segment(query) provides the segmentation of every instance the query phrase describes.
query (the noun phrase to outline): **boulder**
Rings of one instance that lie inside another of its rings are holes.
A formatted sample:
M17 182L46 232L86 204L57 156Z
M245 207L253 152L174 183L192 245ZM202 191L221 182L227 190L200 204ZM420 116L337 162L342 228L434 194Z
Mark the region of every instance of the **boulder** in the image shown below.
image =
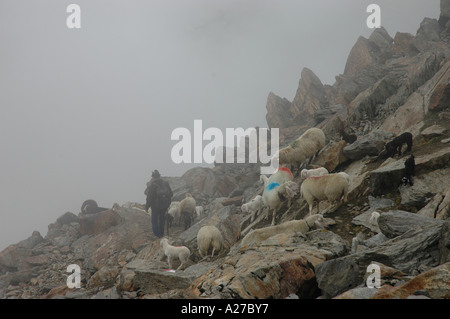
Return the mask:
M427 42L432 41L436 42L440 40L440 28L438 20L429 18L424 18L420 25L415 38L412 42L415 47L421 51L427 49L429 46Z
M44 239L38 231L34 231L30 237L15 244L9 246L0 252L0 269L5 268L11 271L23 270L24 268L28 268L26 264L23 263L26 258L30 256L34 247L40 243L44 241Z
M350 145L345 146L343 149L343 154L348 158L352 160L356 160L364 158L366 156L374 156L379 154L384 148L385 142L396 136L393 134L388 132L376 130L368 134L358 138L355 142Z
M348 158L344 154L343 150L347 144L344 140L337 142L331 142L326 145L313 160L312 164L324 167L330 172L334 171L338 166L346 162Z
M86 214L81 216L79 220L80 226L80 231L81 235L93 235L102 233L111 227L118 225L122 220L119 214L111 210L107 210L94 214Z
M403 213L399 214L394 212L382 214L378 222L381 230L387 235L402 234L371 249L324 262L316 266L316 275L319 286L324 296L333 297L342 293L363 283L367 268L372 262L378 262L401 271L410 275L414 275L449 261L449 255L450 241L447 234L450 222L438 221L421 217L425 223L417 226L417 221L415 217L405 217Z
M421 131L421 135L426 138L430 138L443 135L446 130L446 128L441 126L442 125L433 125Z
M414 295L418 293L423 294L433 299L449 299L450 297L450 279L450 262L431 269L419 275L402 285L386 290L381 289L370 298L373 299L406 299L410 296Z
M264 241L258 246L248 250L242 250L227 257L223 263L195 280L189 288L192 293L197 296L212 298L279 298L285 298L292 294L296 295L301 299L315 298L319 294L314 272L315 265L328 259L343 254L349 250L342 239L336 234L329 232L323 237L324 231L314 231L305 235L301 234L278 234Z
M121 219L121 223L115 226L111 226L102 232L97 234L87 235L82 236L70 245L75 259L84 261L82 268L88 269L94 272L111 263L116 264L122 250L127 250L137 252L144 246L156 238L152 233L151 220L148 214L137 212L132 209L122 208L117 213Z

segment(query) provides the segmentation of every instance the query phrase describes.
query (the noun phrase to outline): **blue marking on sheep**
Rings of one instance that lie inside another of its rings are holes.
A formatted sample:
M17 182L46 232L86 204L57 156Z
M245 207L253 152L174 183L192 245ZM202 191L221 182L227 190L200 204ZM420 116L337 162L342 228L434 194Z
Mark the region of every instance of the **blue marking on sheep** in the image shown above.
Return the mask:
M268 190L269 191L274 189L275 188L280 186L280 184L276 182L273 182L271 183L266 186L266 190Z

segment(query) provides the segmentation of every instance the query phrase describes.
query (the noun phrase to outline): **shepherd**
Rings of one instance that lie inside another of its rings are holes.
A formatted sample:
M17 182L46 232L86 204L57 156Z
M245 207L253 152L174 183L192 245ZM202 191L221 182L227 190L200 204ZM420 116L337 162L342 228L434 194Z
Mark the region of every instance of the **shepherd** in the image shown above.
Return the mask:
M152 177L151 182L147 183L146 196L147 194L146 203L146 209L147 211L150 207L152 212L151 216L152 222L152 230L156 237L161 238L164 236L164 230L166 214L168 208L169 208L173 194L173 193L168 182L163 180L158 170L154 170L152 173Z

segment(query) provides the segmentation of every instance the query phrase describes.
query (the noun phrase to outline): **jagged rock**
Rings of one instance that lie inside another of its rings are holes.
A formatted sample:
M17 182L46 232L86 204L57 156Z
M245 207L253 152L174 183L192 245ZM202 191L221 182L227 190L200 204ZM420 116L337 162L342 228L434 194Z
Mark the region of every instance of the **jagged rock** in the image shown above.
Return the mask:
M436 19L424 18L420 25L415 38L412 42L415 47L420 50L425 50L428 46L428 41L435 41L435 42L440 40L440 27L438 22Z
M399 187L399 190L402 198L401 203L406 206L413 207L420 209L423 207L437 194L444 192L446 188L450 183L450 168L445 169L435 170L430 172L414 178L414 186L405 186L403 185Z
M447 129L439 125L433 125L421 131L421 135L425 137L426 138L430 138L442 135L446 130Z
M450 147L446 147L435 152L415 157L416 167L416 176L414 181L423 179L427 187L435 194L443 190L443 186L448 185L447 176L448 172L444 169L435 173L426 174L422 176L418 176L422 171L433 170L437 170L441 167L445 167L450 159ZM402 177L404 176L404 162L407 158L404 158L397 160L389 158L377 169L370 172L370 186L372 195L377 196L388 193L396 189L400 186ZM410 187L404 187L400 189L403 190L407 193Z
M381 28L376 28L372 34L370 35L369 40L370 41L375 44L378 48L390 48L392 45L394 40L393 39L388 33L384 27L379 27Z
M313 160L312 164L324 167L330 172L334 171L337 167L347 161L347 157L344 155L343 150L347 144L343 139L337 143L333 142L328 143L319 153Z
M446 299L450 298L450 280L450 263L449 262L429 270L419 275L402 285L386 290L381 289L370 298L375 299L405 299L409 296L414 295L416 292L421 291L426 292L427 295L433 299Z
M450 106L450 85L448 82L444 82L440 81L431 93L431 96L429 101L428 110L432 112L443 112L438 115L444 114L442 115L445 116L445 114L443 111L447 110ZM445 68L450 68L450 66L446 65L448 66L444 66L443 70L449 70Z
M361 159L366 156L372 156L377 155L383 150L385 142L396 136L394 134L383 131L377 130L358 138L355 142L350 145L345 146L343 149L343 153L346 157L350 159L355 160Z
M143 294L161 294L176 289L186 289L194 279L200 275L197 271L186 269L183 271L175 271L161 268L154 264L149 264L146 262L142 262L138 265L135 261L133 264L129 263L126 267L132 270L134 274L128 280L133 281L127 285L135 290L139 290Z
M414 41L414 37L412 34L408 33L397 32L394 38L394 41L393 52L399 55L408 56L415 55L419 53L419 51L412 44L413 39Z
M278 96L271 92L270 92L267 100L266 107L267 111L266 120L269 128L284 128L289 127L294 125L293 118L291 114L291 107L292 103L285 98L278 97Z
M389 238L393 238L401 235L407 232L416 228L422 227L428 224L431 225L440 224L439 222L419 215L404 211L394 210L396 211L391 211L381 214L378 220L379 227L382 233Z
M365 287L361 287L357 288L351 289L340 295L333 298L334 299L370 299L371 297L377 293L377 289Z
M230 255L220 266L213 269L195 280L190 287L190 291L197 296L216 298L285 298L294 293L301 299L317 297L318 292L314 274L314 266L328 258L345 253L348 249L338 235L327 231L325 237L321 239L322 231L315 231L306 234L310 236L298 235L278 234L264 241L257 247Z
M113 286L116 282L116 280L119 275L120 271L118 267L110 266L104 266L92 275L87 283L87 288L94 288L98 287L109 288Z
M323 294L329 297L333 297L359 285L363 283L363 279L369 264L374 261L397 269L407 274L413 274L424 271L448 261L448 253L450 246L450 241L446 238L449 225L442 221L430 220L423 225L417 226L415 218L404 218L403 215L398 218L404 222L412 221L410 227L396 220L396 213L383 213L378 221L382 231L388 229L387 234L401 233L404 229L405 232L391 240L389 240L374 248L339 258L323 262L316 267L316 277ZM387 222L394 223L399 226L395 231L391 231L392 227L388 227ZM421 218L426 220L425 216Z
M334 115L338 113L346 112L348 110L347 109L346 105L341 104L337 104L335 105L330 106L317 110L314 114L314 120L318 123L319 123L330 118Z
M374 54L378 49L375 44L363 37L361 35L351 50L347 60L344 72L345 75L353 75L359 72L365 67L375 62L376 62L376 57Z
M445 27L447 23L450 19L450 1L448 0L441 0L440 3L440 14L439 23L441 27Z
M318 77L308 68L304 68L301 73L301 77L297 91L292 103L291 111L294 119L294 123L299 124L314 124L314 115L317 111L327 107L329 104L324 86Z
M373 212L382 209L393 207L395 204L395 202L389 199L383 198L378 199L371 196L369 196L369 209L365 212L360 214L354 218L353 217L352 223L356 225L361 225L366 227L372 231L373 231L379 234L380 230L377 223L370 222L371 217Z
M27 266L22 263L26 258L30 256L33 248L44 240L38 231L34 231L30 237L15 244L8 246L7 248L0 252L0 267L6 267L6 269L15 270L21 270Z
M437 219L446 220L450 218L450 186L444 193L444 197L441 203L437 209L436 212L436 217Z
M82 215L79 220L80 226L80 231L81 235L93 235L102 233L109 228L120 224L122 220L119 214L111 210L107 210L94 214L90 214Z
M101 233L94 235L85 235L76 240L71 246L72 251L75 259L84 260L84 268L95 271L111 263L117 263L120 252L125 249L135 251L156 238L152 233L151 220L148 214L136 212L131 209L127 209L122 207L118 213L120 215L122 222L115 226L109 227Z

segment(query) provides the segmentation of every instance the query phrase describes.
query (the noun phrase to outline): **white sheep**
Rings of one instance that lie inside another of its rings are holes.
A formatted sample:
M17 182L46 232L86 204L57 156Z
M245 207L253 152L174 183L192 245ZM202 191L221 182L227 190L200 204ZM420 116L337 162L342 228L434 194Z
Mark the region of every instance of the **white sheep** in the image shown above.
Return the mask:
M221 251L223 247L223 237L221 233L217 227L213 226L204 226L197 232L197 245L199 253L202 258L208 255L209 251L212 250L211 257L213 257L215 252Z
M181 263L179 267L176 269L178 270L184 266L185 266L188 260L191 253L189 249L190 248L188 248L184 246L174 246L170 245L167 238L163 238L160 242L160 246L164 251L164 253L167 257L168 261L169 269L172 269L172 264L173 260L177 257L180 261Z
M187 193L185 199L182 200L179 205L179 213L180 217L184 222L185 230L189 228L191 225L192 220L193 220L196 213L195 211L196 203L195 199L194 199L190 193Z
M171 216L172 220L178 223L180 222L179 207L180 202L178 201L172 201L168 209L167 213Z
M325 146L326 142L326 138L324 133L321 129L317 128L310 128L288 146L279 150L278 154L279 164L282 165L295 165L299 166L302 162L303 163L317 153Z
M350 184L350 178L349 174L348 174L345 172L338 172L340 173L336 173L338 174L345 177Z
M278 211L281 207L282 203L285 199L292 199L296 194L298 190L298 184L292 181L287 181L281 185L277 182L273 182L269 184L264 188L263 196L263 201L264 205L268 207L268 217L271 210L273 211L272 225L275 225L275 221L276 215Z
M281 233L296 232L305 233L311 230L326 227L322 224L323 220L322 215L315 214L317 215L308 216L306 219L289 221L278 225L257 229L252 231L243 238L241 245L243 247L261 243L262 241L267 239L273 236Z
M303 169L301 172L301 178L304 179L311 177L318 177L329 174L329 172L326 168L322 167L318 167L320 168L310 169Z
M337 200L347 202L347 199L349 184L348 180L341 174L331 174L318 177L312 177L308 178L302 183L300 191L302 196L307 202L309 206L309 211L311 216L312 212L315 199L318 201L318 212L319 210L319 205L321 200L327 200L331 202Z
M263 182L264 186L266 186L271 183L274 182L281 184L282 184L287 181L292 181L294 177L292 173L289 168L285 167L280 167L277 171L268 178L267 176L263 175L260 176L260 181Z
M241 211L245 213L250 213L251 215L251 222L253 222L256 217L263 208L263 200L261 195L257 195L254 199L250 200L248 203L244 203L241 207Z

